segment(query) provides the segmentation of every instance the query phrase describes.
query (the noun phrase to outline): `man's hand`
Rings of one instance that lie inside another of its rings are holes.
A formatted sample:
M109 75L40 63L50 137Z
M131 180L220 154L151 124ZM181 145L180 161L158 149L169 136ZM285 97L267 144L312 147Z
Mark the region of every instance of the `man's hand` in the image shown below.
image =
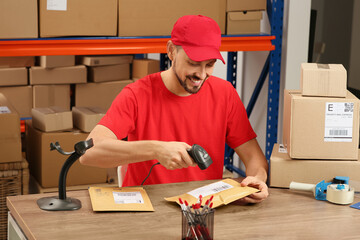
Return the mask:
M197 166L197 165L190 156L186 150L191 148L192 147L188 144L183 142L158 142L160 146L156 148L156 158L160 163L162 165L167 169L172 170L184 168L186 168L190 166Z
M252 176L249 176L242 180L241 178L235 179L236 180L240 182L241 186L247 186L256 188L260 190L260 192L254 193L250 195L238 200L234 202L235 204L244 205L250 203L257 203L261 202L267 198L269 194L267 184L261 180L257 178Z

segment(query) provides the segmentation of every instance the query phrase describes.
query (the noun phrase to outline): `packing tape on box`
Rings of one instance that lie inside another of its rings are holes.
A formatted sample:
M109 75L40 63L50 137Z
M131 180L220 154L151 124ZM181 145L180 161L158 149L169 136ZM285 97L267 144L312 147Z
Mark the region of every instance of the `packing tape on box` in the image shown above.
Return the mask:
M346 184L329 184L327 188L326 199L330 202L338 204L350 204L353 202L354 198L354 188Z

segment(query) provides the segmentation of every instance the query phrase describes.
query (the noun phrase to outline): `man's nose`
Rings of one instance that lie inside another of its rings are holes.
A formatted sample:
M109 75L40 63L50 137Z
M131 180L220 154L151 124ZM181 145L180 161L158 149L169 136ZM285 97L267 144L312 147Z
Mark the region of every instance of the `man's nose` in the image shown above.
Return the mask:
M196 73L195 76L200 79L203 80L205 79L207 75L205 67L199 67L199 68Z

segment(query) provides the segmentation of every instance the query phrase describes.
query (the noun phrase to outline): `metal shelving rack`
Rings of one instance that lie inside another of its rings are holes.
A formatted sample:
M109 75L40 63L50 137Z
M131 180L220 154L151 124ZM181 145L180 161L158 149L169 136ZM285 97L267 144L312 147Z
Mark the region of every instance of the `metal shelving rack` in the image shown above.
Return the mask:
M278 111L279 99L280 72L283 10L284 0L267 0L267 9L271 27L271 35L264 35L266 34L241 36L243 35L230 36L226 35L222 36L222 42L220 50L228 52L227 71L227 78L236 88L236 73L237 51L270 51L269 55L261 74L247 109L248 114L250 115L258 95L267 75L269 74L268 107L267 116L266 151L265 156L269 159L273 145L277 140ZM0 40L0 56L31 56L54 55L100 55L123 54L134 54L161 53L161 57L162 67L164 67L166 48L166 42L170 39L167 35L163 37L98 37L76 38L49 38L27 39ZM226 168L239 174L244 176L244 173L233 165L233 151L227 147L224 161Z

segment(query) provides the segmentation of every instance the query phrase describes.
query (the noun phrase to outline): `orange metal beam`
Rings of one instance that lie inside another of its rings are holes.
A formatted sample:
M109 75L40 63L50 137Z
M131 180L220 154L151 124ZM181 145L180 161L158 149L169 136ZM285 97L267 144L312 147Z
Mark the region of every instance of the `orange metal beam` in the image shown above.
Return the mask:
M164 53L166 53L166 42L171 38L111 38L107 39L51 39L11 40L6 40L0 41L0 56L31 56L54 55L99 55L122 54ZM222 42L221 51L270 51L275 49L274 45L270 41L276 38L273 36L250 36L246 37L223 37Z

